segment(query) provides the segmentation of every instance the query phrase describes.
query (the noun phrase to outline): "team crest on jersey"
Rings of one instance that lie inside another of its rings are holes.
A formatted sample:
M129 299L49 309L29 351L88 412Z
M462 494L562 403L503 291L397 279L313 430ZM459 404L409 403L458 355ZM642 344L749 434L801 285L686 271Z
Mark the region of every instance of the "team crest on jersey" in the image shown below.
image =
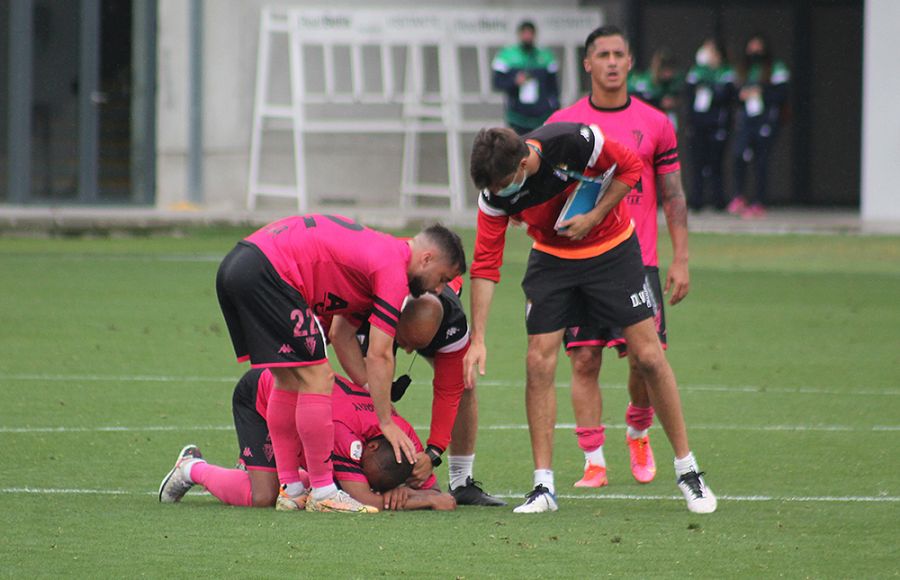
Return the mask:
M637 147L639 148L642 142L643 138L643 133L639 130L633 130L632 133Z
M350 455L351 459L357 461L361 460L363 449L363 445L360 440L356 440L351 443L350 449Z

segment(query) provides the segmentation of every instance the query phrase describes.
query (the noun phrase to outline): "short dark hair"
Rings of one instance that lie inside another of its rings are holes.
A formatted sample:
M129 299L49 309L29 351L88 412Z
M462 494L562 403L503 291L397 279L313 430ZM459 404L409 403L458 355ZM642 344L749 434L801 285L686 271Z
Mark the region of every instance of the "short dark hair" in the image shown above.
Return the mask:
M533 33L537 31L534 23L529 20L524 20L519 24L517 28L517 32L521 32L525 29L530 29Z
M523 139L511 129L505 128L489 128L480 130L476 136L473 145L470 162L470 174L476 187L481 190L493 185L515 173L518 165L528 154L528 147Z
M626 46L629 46L629 39L621 29L614 25L604 25L593 30L586 38L584 46L584 57L587 58L592 45L597 38L605 37L618 36L622 37L625 42Z
M369 483L370 488L378 492L383 492L396 488L407 480L412 473L413 465L404 458L401 463L397 463L393 447L382 434L367 441L360 462L363 472ZM377 440L379 444L373 451L368 444Z
M466 260L465 253L460 236L448 228L439 223L423 228L422 233L438 246L438 247L447 258L450 264L456 266L460 274L466 273Z

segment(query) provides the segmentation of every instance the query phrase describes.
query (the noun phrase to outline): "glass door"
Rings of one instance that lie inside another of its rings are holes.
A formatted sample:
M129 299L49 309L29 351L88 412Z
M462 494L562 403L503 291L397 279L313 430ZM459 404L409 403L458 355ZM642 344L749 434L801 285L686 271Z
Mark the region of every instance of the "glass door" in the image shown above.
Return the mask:
M49 0L9 0L0 11L9 57L0 70L3 85L3 137L0 141L0 167L6 166L1 202L43 205L121 204L152 204L154 183L153 78L155 63L155 0L80 0L72 3Z

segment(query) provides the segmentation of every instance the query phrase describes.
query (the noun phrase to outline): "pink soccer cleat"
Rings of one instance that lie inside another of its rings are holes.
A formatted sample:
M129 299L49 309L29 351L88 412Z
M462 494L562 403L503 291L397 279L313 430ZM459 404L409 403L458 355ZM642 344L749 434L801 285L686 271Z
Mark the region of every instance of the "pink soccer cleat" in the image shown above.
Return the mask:
M649 435L639 439L633 439L626 435L626 442L628 446L630 454L631 470L633 475L637 482L642 483L649 483L654 479L656 472L655 462L652 450L649 441Z
M747 205L743 197L739 196L735 196L727 206L726 210L729 214L736 215L741 215Z
M587 463L585 467L584 474L582 478L574 484L574 487L585 488L596 488L603 487L608 485L607 471L606 467Z
M766 215L766 211L763 205L758 203L753 204L748 206L741 212L741 217L745 219L751 219L764 218Z

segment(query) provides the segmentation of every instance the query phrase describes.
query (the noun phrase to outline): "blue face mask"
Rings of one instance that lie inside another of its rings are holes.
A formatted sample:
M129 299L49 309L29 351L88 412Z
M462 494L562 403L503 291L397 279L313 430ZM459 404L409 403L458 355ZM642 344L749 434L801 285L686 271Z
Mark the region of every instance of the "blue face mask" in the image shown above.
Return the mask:
M494 194L500 197L508 197L513 195L519 192L523 186L527 178L527 174L523 170L523 176L520 182L515 182L515 176L512 183Z

